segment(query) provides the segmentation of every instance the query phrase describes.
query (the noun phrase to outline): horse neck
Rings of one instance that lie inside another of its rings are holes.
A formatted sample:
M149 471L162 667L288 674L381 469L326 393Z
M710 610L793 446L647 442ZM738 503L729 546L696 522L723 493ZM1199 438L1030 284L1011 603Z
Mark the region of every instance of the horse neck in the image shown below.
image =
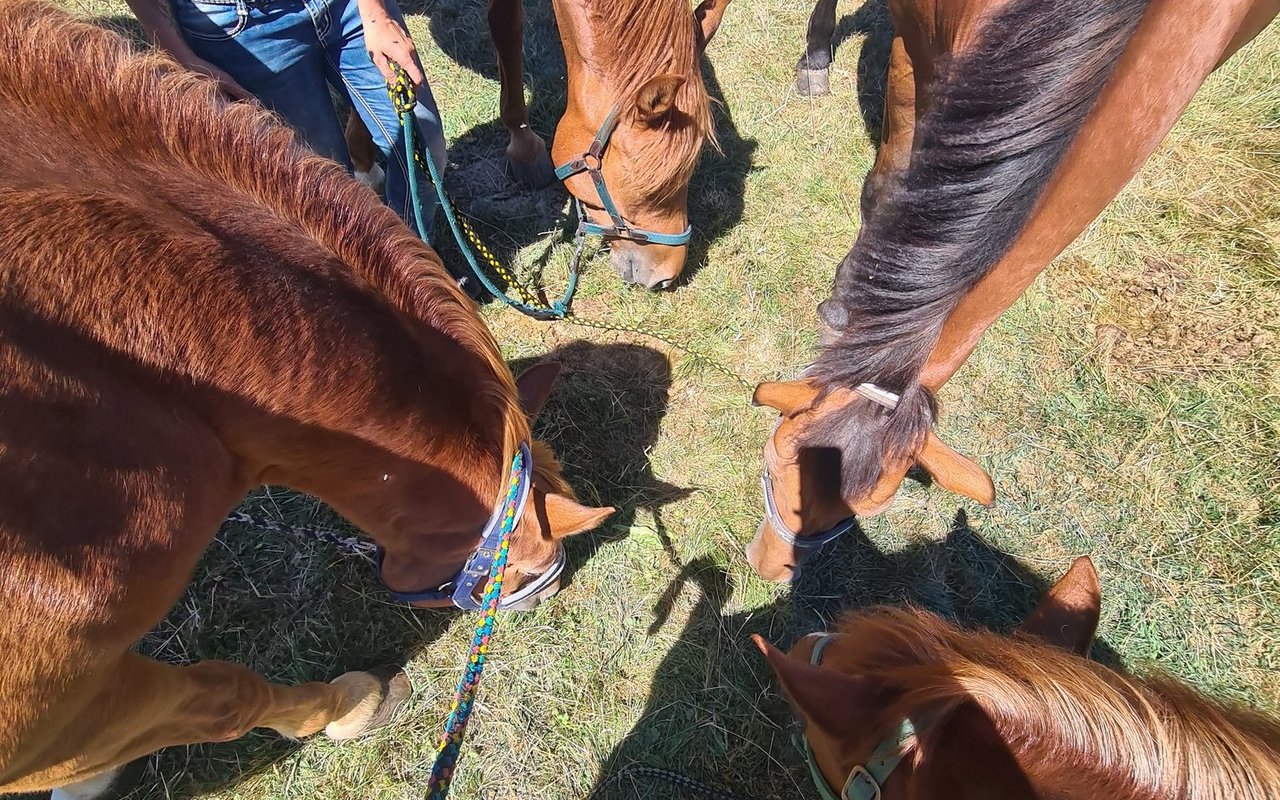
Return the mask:
M1241 27L1247 24L1254 2L1237 0L1224 4L1211 19L1200 25L1201 7L1191 0L1152 0L1119 63L1015 243L983 280L970 290L949 315L920 379L923 385L935 390L946 383L967 359L986 330L1028 289L1037 276L1099 215L1156 149L1203 81L1237 42ZM1123 141L1117 141L1116 131L1125 131Z

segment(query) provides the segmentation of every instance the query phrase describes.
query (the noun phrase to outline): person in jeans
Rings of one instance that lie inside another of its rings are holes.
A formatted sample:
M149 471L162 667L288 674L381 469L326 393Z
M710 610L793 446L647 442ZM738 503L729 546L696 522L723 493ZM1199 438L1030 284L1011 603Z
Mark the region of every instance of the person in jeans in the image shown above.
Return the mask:
M416 89L417 137L438 165L445 165L445 143L439 113L396 0L126 0L155 42L188 68L214 78L226 94L237 99L255 98L282 116L316 152L352 169L344 133L330 98L330 86L347 99L363 121L386 161L385 200L416 231L409 195L408 169L417 170L426 226L430 229L436 201L428 179L404 151L399 118L386 91L393 76L393 62L402 66ZM419 232L430 242L432 230Z

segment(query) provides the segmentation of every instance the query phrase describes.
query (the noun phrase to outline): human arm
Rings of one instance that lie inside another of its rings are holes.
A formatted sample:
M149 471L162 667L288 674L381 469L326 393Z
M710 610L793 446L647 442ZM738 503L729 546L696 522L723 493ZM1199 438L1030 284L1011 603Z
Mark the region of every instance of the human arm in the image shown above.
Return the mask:
M415 87L420 86L425 79L421 64L412 38L399 16L391 11L396 0L355 0L363 24L366 47L374 63L389 84L394 81L394 70L392 62L401 66Z
M150 37L157 45L170 53L173 57L190 70L213 78L224 93L234 99L249 100L253 96L222 69L196 55L183 37L174 18L170 0L125 0Z

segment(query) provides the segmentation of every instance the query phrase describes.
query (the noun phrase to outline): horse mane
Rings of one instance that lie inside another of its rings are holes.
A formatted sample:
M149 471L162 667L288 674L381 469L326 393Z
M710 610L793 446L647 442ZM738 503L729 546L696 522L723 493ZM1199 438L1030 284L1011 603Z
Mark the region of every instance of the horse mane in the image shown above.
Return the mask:
M210 80L190 73L163 54L137 52L122 36L73 18L44 0L8 0L0 5L0 102L52 116L52 126L77 143L92 143L101 158L132 166L155 166L178 183L186 179L228 188L228 201L244 202L272 213L289 235L308 240L321 257L337 261L374 289L405 316L438 332L484 364L493 379L484 383L482 403L496 407L504 421L504 451L509 459L529 433L528 421L519 406L513 378L489 330L431 250L370 192L338 165L311 152L276 116L254 104L228 102ZM35 47L32 42L56 43L57 47ZM70 146L51 141L49 147Z
M650 137L636 156L642 163L668 165L667 169L653 170L631 175L639 192L658 198L665 198L686 183L697 163L704 140L716 144L709 96L699 66L701 52L695 21L687 0L618 0L614 2L592 2L587 4L593 65L612 85L622 109L634 108L636 95L643 84L661 74L676 74L686 79L677 92L673 109L665 122L666 137Z
M888 420L881 451L900 457L916 454L932 421L932 404L918 379L952 309L1000 260L1016 240L1102 90L1144 12L1147 0L1010 0L981 23L971 47L941 62L926 94L928 106L918 119L910 162L875 198L864 198L864 224L853 247L837 269L832 296L819 307L825 322L841 333L817 358L808 375L825 390L871 382L903 396ZM867 470L853 458L845 458L845 496L866 494L879 478L879 467ZM813 442L857 439L857 430L840 432L832 427L857 428L858 420L833 420L812 433Z
M887 728L903 717L927 720L915 747L944 746L944 741L931 739L930 731L941 731L946 715L969 702L977 704L1011 748L1034 786L1051 794L1054 787L1088 786L1093 795L1123 799L1264 800L1280 797L1280 725L1254 712L1204 697L1174 679L1159 675L1136 677L1116 672L1062 649L1028 637L1004 637L990 632L964 631L927 612L884 608L849 616L841 630L860 646L841 648L841 672L852 668L904 693L877 720Z

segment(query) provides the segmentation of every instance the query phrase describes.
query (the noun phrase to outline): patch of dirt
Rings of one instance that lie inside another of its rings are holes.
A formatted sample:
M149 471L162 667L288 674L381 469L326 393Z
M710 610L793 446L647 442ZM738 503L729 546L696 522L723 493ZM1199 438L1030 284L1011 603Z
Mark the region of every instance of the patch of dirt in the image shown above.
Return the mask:
M1117 321L1097 324L1091 331L1102 363L1138 373L1210 371L1235 365L1274 345L1276 334L1232 303L1229 294L1216 287L1201 286L1179 261L1148 257L1139 267L1107 277L1111 287L1107 316L1118 317Z

